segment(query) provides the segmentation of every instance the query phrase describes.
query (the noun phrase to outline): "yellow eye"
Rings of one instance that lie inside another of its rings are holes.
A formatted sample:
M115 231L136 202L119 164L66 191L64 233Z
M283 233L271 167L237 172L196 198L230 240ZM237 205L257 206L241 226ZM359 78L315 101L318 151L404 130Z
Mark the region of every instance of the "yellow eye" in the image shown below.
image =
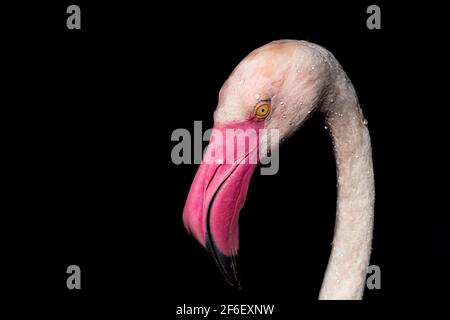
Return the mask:
M268 115L270 111L270 104L266 103L261 104L256 107L256 112L255 110L256 117L262 119L268 116Z

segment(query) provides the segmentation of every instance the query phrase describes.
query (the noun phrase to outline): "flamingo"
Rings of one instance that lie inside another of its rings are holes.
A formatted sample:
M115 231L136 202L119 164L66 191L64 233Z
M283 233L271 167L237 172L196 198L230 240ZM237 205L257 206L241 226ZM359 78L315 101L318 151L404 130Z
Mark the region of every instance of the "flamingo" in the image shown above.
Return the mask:
M374 181L370 135L354 87L339 63L331 52L320 46L306 41L290 40L279 40L267 44L253 51L240 62L220 89L218 105L214 113L214 130L223 133L227 130L276 129L279 133L279 142L275 142L276 147L297 130L313 112L323 113L333 143L337 172L337 204L335 228L330 256L319 295L319 300L361 300L363 295L371 250L374 210ZM233 163L224 163L221 155L206 152L191 186L183 212L183 221L186 228L211 254L225 278L232 285L241 286L236 266L238 247L238 223L239 213L244 203L251 177L255 169L255 164L238 159ZM226 148L226 142L211 138L207 151L213 147ZM258 147L269 139L267 134L257 134ZM247 148L244 157L249 157L255 150Z

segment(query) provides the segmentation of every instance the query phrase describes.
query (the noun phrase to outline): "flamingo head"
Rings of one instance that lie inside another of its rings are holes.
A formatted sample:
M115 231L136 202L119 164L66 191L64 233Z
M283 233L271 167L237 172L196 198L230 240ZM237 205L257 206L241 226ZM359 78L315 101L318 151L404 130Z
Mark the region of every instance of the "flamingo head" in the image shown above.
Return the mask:
M272 42L251 52L235 69L224 84L220 91L218 105L214 113L214 126L209 145L192 184L183 212L183 221L186 228L211 254L225 278L230 284L239 286L236 258L238 251L238 223L239 213L244 204L251 177L258 163L260 146L268 143L270 130L262 129L274 129L278 131L279 141L282 141L294 132L315 109L323 96L329 76L326 58L327 51L306 42L290 40ZM278 141L270 141L271 148L277 147Z

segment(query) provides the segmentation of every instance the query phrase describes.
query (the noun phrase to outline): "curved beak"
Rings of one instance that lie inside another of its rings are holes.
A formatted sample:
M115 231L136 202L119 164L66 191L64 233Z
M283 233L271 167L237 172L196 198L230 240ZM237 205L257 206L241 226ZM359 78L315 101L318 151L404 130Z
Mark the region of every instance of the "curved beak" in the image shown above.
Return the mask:
M252 119L227 125L214 125L210 141L205 154L191 186L183 213L183 221L186 228L210 253L226 280L232 285L240 287L240 283L237 265L237 256L239 244L238 231L238 223L239 213L244 204L251 177L259 160L259 132L263 127L263 122L256 122Z

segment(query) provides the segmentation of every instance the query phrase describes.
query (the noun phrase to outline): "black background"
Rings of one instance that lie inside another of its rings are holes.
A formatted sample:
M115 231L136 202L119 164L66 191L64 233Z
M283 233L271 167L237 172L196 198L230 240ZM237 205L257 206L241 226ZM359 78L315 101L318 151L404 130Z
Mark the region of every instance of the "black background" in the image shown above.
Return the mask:
M69 314L133 312L173 319L177 305L275 304L276 318L286 319L310 309L318 315L345 312L380 314L388 304L411 309L411 302L446 300L449 242L444 210L437 202L446 196L438 181L444 181L442 143L437 140L445 135L443 104L433 99L442 83L428 72L443 72L445 56L439 8L379 3L382 13L382 30L367 30L366 25L368 1L355 4L268 3L170 4L163 6L123 3L74 1L82 10L82 30L66 30L66 9L71 2L61 2L24 4L4 12L14 18L7 22L5 103L4 134L7 155L6 218L4 239L7 292L14 300L38 302L37 306L51 309L61 316ZM316 303L333 236L336 194L335 167L331 143L320 115L313 116L280 150L280 172L274 176L254 175L240 221L240 261L243 289L240 293L226 284L202 247L184 231L180 215L197 166L171 164L171 132L178 127L193 130L193 120L203 120L204 130L212 126L212 116L220 87L234 67L252 50L274 39L304 39L322 45L333 52L354 84L371 133L375 169L376 195L375 227L371 263L381 266L382 290L366 290L363 303ZM66 289L66 268L75 263L82 269L82 291Z

